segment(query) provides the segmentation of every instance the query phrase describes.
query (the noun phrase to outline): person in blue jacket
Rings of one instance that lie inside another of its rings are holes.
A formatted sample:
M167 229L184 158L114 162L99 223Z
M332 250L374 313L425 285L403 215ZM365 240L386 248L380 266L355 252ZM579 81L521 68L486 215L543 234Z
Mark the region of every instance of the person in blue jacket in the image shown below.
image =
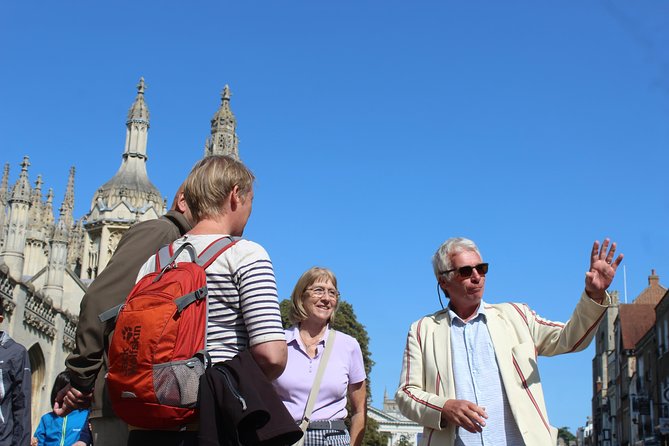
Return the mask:
M43 415L35 432L32 444L34 446L69 446L78 441L81 432L87 422L88 414L88 409L84 410L74 410L64 417L57 416L54 412L50 412ZM70 381L68 372L64 371L57 376L52 389L51 396L51 406L54 406L57 393L67 385Z

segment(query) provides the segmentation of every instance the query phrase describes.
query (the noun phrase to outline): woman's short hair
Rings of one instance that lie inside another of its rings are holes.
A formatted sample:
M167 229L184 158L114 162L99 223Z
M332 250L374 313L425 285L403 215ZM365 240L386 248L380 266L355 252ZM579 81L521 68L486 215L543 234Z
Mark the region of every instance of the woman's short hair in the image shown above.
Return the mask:
M335 274L329 269L321 267L313 267L304 272L297 282L291 296L291 303L288 316L291 323L296 324L308 318L303 302L308 288L316 282L331 282L334 287L337 288L337 280ZM339 303L339 299L337 299L335 310L332 314L329 321L330 323L334 322L335 314Z
M480 253L475 243L469 239L461 237L454 237L447 240L441 245L432 257L432 264L435 276L439 281L439 277L444 271L452 270L452 256L463 251L471 251L476 252L480 257ZM452 276L453 272L447 274L446 278L450 280Z
M252 188L255 178L252 172L241 162L231 157L222 155L213 155L204 158L195 164L184 183L183 188L184 197L195 222L221 214L223 203L237 185L242 199Z
M63 371L58 374L56 378L52 387L51 396L51 407L53 407L55 403L56 397L59 392L70 383L70 377L68 371Z

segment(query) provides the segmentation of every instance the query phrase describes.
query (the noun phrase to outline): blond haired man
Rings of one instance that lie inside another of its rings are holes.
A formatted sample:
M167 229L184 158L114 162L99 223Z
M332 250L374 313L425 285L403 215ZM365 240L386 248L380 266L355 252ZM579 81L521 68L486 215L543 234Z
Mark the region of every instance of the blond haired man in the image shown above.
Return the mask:
M219 256L207 269L208 300L209 308L206 347L214 363L231 359L239 352L248 349L267 377L273 379L280 375L285 367L287 356L287 350L278 303L278 296L272 264L266 251L259 244L243 239ZM191 231L175 241L173 245L175 249L187 242L193 245L199 254L214 241L225 236L241 237L252 211L254 175L239 161L227 156L210 156L195 164L184 184L184 196L195 222ZM131 430L128 445L156 444L185 446L197 444L197 427L188 426L179 432L161 431ZM138 280L154 270L155 262L152 256L139 271Z

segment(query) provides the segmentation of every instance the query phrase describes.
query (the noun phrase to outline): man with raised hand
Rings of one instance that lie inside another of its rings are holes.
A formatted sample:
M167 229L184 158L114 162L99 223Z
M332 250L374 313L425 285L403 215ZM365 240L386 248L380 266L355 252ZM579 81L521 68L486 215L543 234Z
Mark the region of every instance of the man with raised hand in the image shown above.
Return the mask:
M465 445L552 446L557 444L557 430L549 424L537 364L537 355L549 356L583 350L590 342L610 302L607 291L624 256L615 256L616 244L606 239L600 247L599 241L593 244L589 270L585 278L585 289L569 321L565 324L542 319L526 305L517 303L489 304L483 298L488 267L473 241L463 238L451 238L441 245L433 257L433 269L440 288L450 300L448 307L413 323L409 331L396 398L400 409L405 416L424 426L422 445Z

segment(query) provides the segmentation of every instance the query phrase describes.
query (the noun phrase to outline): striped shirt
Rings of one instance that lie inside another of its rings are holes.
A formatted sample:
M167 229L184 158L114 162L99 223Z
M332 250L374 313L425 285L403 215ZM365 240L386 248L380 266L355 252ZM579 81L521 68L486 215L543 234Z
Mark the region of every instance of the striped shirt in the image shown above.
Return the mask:
M272 264L267 253L259 244L246 240L240 241L220 255L207 269L208 304L207 350L210 354L214 363L232 358L239 352L255 345L270 341L285 340L278 302L278 293ZM219 234L195 235L187 234L174 242L174 250L186 242L191 243L199 253L217 239L224 236ZM140 269L138 279L153 271L155 266L154 255ZM189 259L188 254L183 252L177 260Z
M461 427L457 429L455 446L483 445L488 446L520 446L525 445L512 413L502 381L491 338L487 327L483 301L475 316L466 323L449 308L449 313L451 320L451 342L453 373L457 399L470 401L485 409L488 416L485 420L486 424L480 433L471 433Z

